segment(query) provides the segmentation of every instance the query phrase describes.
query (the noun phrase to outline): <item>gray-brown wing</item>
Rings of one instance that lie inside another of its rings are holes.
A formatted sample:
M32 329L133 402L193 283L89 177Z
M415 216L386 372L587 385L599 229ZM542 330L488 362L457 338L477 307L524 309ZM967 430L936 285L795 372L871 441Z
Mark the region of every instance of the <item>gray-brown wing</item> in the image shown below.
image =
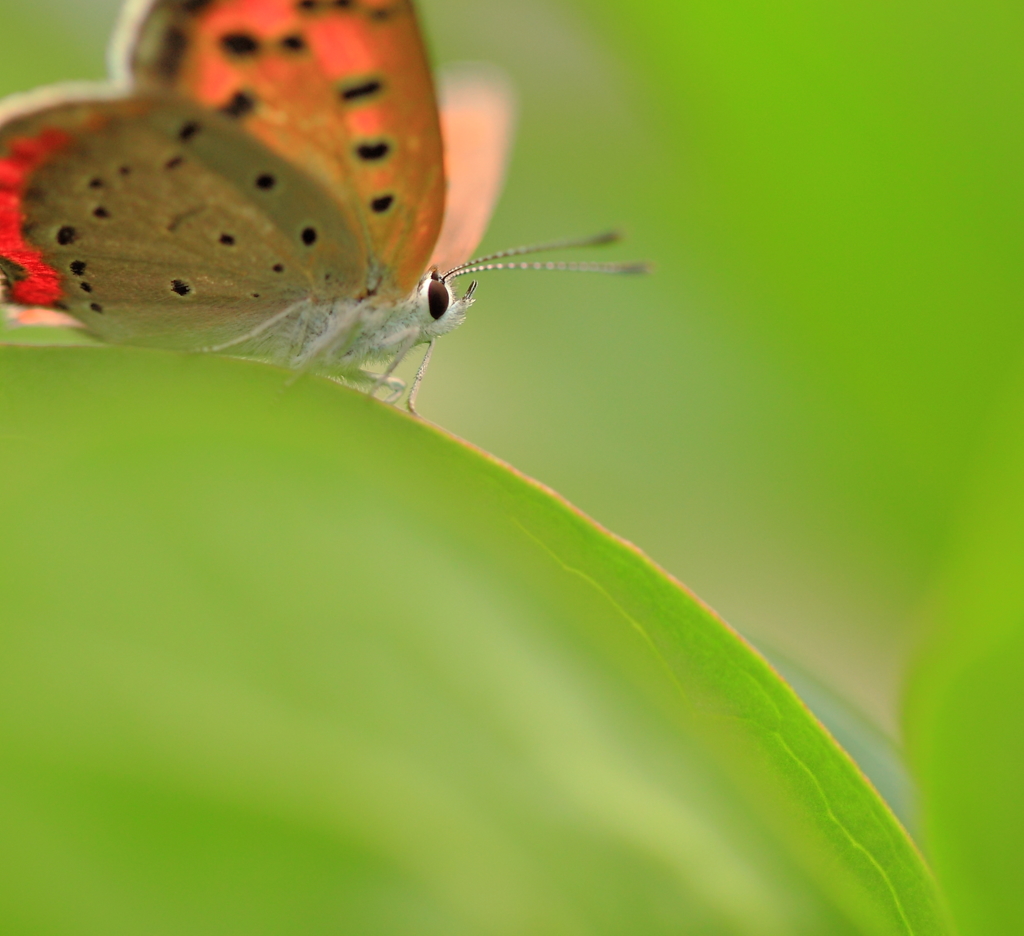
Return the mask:
M187 349L203 348L237 341L301 301L354 297L365 281L367 260L362 241L318 185L219 115L174 99L156 97L55 103L11 116L0 125L0 268L8 282L8 302L64 310L83 322L94 334L109 342Z

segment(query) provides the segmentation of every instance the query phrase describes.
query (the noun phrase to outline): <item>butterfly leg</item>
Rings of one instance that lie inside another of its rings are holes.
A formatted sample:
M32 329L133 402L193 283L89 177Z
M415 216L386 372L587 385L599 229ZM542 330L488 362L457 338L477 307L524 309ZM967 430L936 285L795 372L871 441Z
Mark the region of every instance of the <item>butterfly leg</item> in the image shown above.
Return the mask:
M401 363L418 341L421 331L417 328L411 328L399 335L396 343L401 342L397 352L385 371L376 377L373 385L368 392L373 397L382 385L386 385L394 392L385 400L390 404L396 403L401 396L405 389L405 383L392 377L393 372ZM394 391L395 383L401 383L401 391Z
M363 375L369 380L373 381L373 385L367 393L372 396L383 386L390 392L388 396L384 398L384 402L390 405L395 404L405 393L407 386L405 381L397 377L375 374L363 371ZM341 379L339 382L345 383Z
M420 366L414 379L407 403L407 407L409 412L414 415L419 415L416 409L416 402L421 385L433 354L437 338L433 338L430 342Z

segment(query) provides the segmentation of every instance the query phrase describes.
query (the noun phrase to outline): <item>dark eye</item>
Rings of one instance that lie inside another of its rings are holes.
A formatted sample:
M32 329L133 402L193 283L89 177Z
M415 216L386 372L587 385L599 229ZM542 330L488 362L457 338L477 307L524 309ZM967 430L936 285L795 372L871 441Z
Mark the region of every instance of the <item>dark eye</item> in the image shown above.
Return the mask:
M450 303L450 295L448 290L444 283L438 280L432 280L429 285L428 290L428 300L429 312L434 320L438 320L445 314L449 307Z

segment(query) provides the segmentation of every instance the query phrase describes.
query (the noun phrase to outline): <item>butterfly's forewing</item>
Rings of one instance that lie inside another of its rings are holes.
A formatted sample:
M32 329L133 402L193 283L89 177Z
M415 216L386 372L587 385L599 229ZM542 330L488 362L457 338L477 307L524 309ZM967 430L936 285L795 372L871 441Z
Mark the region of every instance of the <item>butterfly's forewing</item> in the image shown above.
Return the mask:
M185 102L139 98L54 103L9 116L0 127L0 262L13 303L67 311L106 341L184 348L205 347L238 340L301 300L356 294L366 265L363 243L314 182L223 118Z
M491 67L467 64L453 68L441 75L441 116L448 187L443 227L429 265L445 271L468 260L482 239L503 187L514 131L516 105L510 83L500 71Z
M408 293L423 273L440 229L444 200L443 160L438 116L431 75L415 15L409 0L150 0L134 17L123 57L136 87L145 92L172 91L230 116L273 151L311 175L329 192L354 230L362 231L370 252L368 287L384 295Z

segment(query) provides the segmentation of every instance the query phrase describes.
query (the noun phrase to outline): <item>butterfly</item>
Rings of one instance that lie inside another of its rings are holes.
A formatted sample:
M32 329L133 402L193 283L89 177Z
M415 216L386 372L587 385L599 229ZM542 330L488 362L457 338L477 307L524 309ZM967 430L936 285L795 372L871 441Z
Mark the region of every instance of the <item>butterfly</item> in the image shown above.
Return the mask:
M458 295L453 280L483 270L526 267L639 273L644 265L509 262L509 258L553 247L611 242L615 235L507 251L471 261L501 191L514 123L513 95L501 75L478 68L455 72L442 81L441 108L411 0L145 0L127 5L112 50L112 83L45 88L0 104L0 268L12 314L24 322L55 323L68 317L104 342L255 357L301 371L310 370L400 397L405 386L391 376L398 363L417 345L429 346L409 397L410 410L436 339L461 325L474 301L477 282ZM364 369L375 363L386 365L379 375Z

